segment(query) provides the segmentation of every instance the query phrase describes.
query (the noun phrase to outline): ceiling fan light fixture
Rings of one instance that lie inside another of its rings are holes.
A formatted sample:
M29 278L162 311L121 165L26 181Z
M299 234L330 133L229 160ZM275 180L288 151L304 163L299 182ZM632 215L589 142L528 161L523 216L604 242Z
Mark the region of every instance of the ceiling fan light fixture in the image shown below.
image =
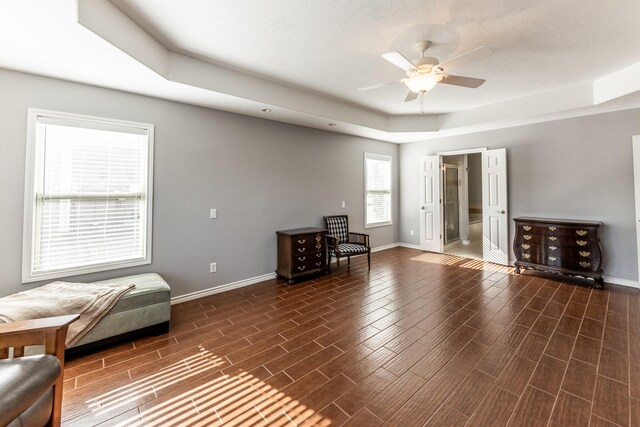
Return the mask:
M408 78L404 79L403 83L409 88L409 90L415 93L424 93L429 91L433 89L436 85L442 78L442 76L430 73L421 73L417 72L412 74Z

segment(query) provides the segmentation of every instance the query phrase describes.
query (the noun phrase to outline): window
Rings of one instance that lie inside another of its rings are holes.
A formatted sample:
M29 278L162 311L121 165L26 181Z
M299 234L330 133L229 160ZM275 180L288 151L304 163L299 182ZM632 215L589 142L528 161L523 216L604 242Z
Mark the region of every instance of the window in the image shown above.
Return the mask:
M369 153L365 153L365 220L365 228L388 225L392 224L391 164L392 158L389 156Z
M28 282L151 263L151 229L153 125L134 123L39 110L29 109L28 124L23 255L23 282Z

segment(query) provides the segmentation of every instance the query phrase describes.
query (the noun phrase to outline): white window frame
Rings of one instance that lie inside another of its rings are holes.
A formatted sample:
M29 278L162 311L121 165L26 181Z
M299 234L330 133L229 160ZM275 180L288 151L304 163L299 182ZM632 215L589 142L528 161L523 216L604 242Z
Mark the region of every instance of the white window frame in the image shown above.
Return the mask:
M393 167L392 156L365 152L364 155L364 214L365 221L364 229L393 225ZM367 161L368 159L377 160L388 161L390 168L390 184L389 193L390 197L389 202L389 221L373 223L368 223L367 202L367 196L369 192L368 183L368 170Z
M27 124L27 145L25 175L22 269L22 283L26 283L124 268L148 264L152 263L153 174L154 124L142 123L39 109L29 108ZM37 180L44 177L35 175L40 171L36 170L36 162L42 161L37 157L43 155L37 140L37 126L39 118L69 122L82 122L96 129L133 128L139 132L146 132L148 138L147 175L145 199L146 221L144 257L131 260L103 263L39 273L33 273L33 253L35 249L37 204L36 202Z

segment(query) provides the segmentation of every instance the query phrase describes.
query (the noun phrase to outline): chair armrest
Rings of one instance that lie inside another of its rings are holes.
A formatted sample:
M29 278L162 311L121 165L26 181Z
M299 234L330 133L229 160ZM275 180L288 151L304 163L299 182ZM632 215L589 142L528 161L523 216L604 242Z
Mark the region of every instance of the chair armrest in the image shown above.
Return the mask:
M364 233L353 232L349 232L349 242L351 243L362 244L368 247L369 247L369 235Z
M328 247L332 247L336 248L339 243L339 239L337 237L330 235L326 235L327 243Z
M0 359L7 359L9 352L9 348L13 348L13 358L23 357L25 346L40 345L44 344L46 354L56 355L59 363L60 372L53 387L53 396L51 416L47 425L56 427L61 425L61 415L65 350L65 339L69 325L79 318L78 314L61 316L13 322L0 324Z

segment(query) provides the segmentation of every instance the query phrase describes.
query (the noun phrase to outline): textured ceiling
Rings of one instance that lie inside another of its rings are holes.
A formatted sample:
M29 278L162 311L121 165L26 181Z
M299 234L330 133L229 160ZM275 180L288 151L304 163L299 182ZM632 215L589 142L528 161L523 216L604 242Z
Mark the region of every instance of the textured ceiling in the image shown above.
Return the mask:
M410 58L417 56L411 47L416 40L427 39L434 41L428 53L442 61L482 45L492 48L494 55L455 70L455 74L483 78L488 81L477 90L439 85L425 97L425 112L444 113L464 110L593 80L640 61L640 1L562 0L410 0L400 1L378 0L215 0L111 0L115 5L146 31L171 50L235 69L239 69L341 99L389 114L417 114L420 109L418 101L403 103L406 89L400 84L360 93L357 88L403 78L403 72L379 57L385 52L396 50Z

